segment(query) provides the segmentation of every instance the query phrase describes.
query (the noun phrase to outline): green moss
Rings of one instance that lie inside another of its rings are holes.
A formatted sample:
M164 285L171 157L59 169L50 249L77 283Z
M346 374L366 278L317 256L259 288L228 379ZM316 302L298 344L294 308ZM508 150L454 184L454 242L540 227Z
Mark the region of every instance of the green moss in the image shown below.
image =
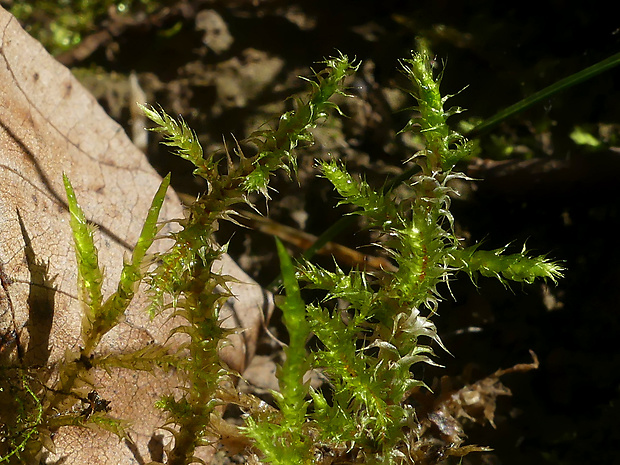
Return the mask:
M329 271L306 260L295 265L280 242L277 246L286 296L280 302L290 341L284 352L287 358L278 371L280 390L273 393L275 407L266 407L260 400L235 391L233 379L237 375L222 363L218 353L230 331L221 327L220 309L231 296L228 286L233 278L219 274L215 263L227 250L212 239L222 220L229 220L239 205L250 203L249 194L258 193L267 198L270 178L278 170L295 175L297 147L313 141L312 128L340 110L330 99L345 92L345 81L358 68L343 55L323 61L325 69L313 76L307 96L296 101L295 108L283 114L272 128L253 133L247 142L256 145L256 155L246 157L239 147L231 155L205 154L194 133L182 119L176 120L160 109L142 108L175 154L194 164L194 174L207 181L208 190L196 200L171 236L175 244L157 259L158 267L146 277L152 297L152 314L173 306L173 313L183 321L170 334L184 334L186 342L179 347L150 346L125 354L93 356L102 336L119 323L143 277L147 251L159 230L157 220L170 179L166 176L156 194L131 258L124 265L116 292L104 302L101 289L103 275L93 237L93 229L87 222L68 179L64 177L78 266L78 287L83 305L82 348L59 363L58 384L35 393L25 376L7 385L18 408L10 426L12 436L2 460L34 453L51 440L50 431L61 426L98 427L125 437L126 423L109 415L106 402L99 397L89 375L92 368L120 367L138 370L175 367L184 384L180 394L164 396L156 405L167 413L174 440L166 455L167 465L193 464L195 449L219 436L234 437L267 463L290 465L322 463L368 463L372 464L439 463L443 455L461 456L482 448L461 445L461 437L449 442L435 437L430 443L442 443L441 455L419 438L423 427L411 396L426 386L411 367L421 363L434 364L433 346L445 349L433 321L441 300L440 285L462 270L474 279L479 275L520 282L561 278L563 268L544 257L530 257L524 248L520 254L504 255L504 249L485 251L478 246L465 247L455 232L450 206L453 179L469 180L453 169L476 148L466 138L449 127L446 120L460 109L444 109L447 98L442 95L427 50L423 47L403 62L403 71L412 84L419 114L403 129L418 134L425 147L411 157L419 168L401 176L413 196L401 201L386 187L379 191L349 174L344 164L335 160L318 162L322 175L332 183L342 202L351 205L383 239L380 244L394 262L393 270L372 273L361 269ZM236 402L246 413L243 429L225 423L220 406ZM321 371L329 383L323 391L312 390L304 379L309 370ZM300 286L323 290L325 299L306 303L302 300ZM69 397L82 401L83 409L57 411ZM310 352L305 343L313 335L318 342Z

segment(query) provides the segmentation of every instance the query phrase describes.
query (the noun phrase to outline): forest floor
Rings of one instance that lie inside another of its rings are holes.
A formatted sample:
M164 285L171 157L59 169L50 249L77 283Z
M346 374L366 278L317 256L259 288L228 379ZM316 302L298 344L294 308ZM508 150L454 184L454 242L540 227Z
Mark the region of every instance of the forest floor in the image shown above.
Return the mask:
M95 25L90 41L58 55L139 144L143 134L133 132L136 100L159 105L172 115L180 114L198 134L205 150L222 150L222 139L230 149L276 115L293 107L289 96L302 95L308 84L300 78L322 69L321 59L341 52L360 61L359 73L350 81L350 97L337 100L346 118L331 117L314 132L316 143L299 151L299 171L294 182L278 175L268 212L259 201L259 207L272 223L252 222L257 232L223 224L217 239L230 242L229 252L257 282L266 287L278 273L273 237L260 231L272 226L291 233L302 246L306 234L319 235L345 213L325 179L317 178L314 159L335 157L376 188L401 172L421 145L413 136L398 133L409 119L415 102L407 93L408 83L399 71L399 60L408 57L417 37L424 37L437 57L437 67L443 74L443 93L456 95L447 103L468 109L452 121L462 131L538 90L616 53L620 44L618 26L602 12L557 7L563 2L522 3L496 7L493 2L432 2L418 7L416 2L238 0L173 2L167 10L130 17L112 13ZM499 399L494 428L473 424L467 431L470 443L491 446L494 452L468 457L469 463L516 465L529 462L551 464L615 463L620 434L617 422L620 399L620 353L614 343L620 331L620 251L615 245L620 219L616 174L620 167L619 70L612 70L512 119L477 139L478 155L458 167L477 181L462 186L461 196L452 203L458 231L469 244L484 240L484 248L523 246L563 262L569 271L557 287L541 284L505 288L493 280L481 279L476 288L465 276L452 283L435 323L452 355L438 353L443 369L429 369L423 374L429 386L442 375L476 380L503 368L530 361L529 350L536 352L542 364L535 372L508 375L504 381L514 396ZM190 200L206 187L191 174L192 167L167 152L152 135L144 148L155 168L162 174L173 171L173 187ZM335 239L341 244L365 254L374 237L356 227ZM265 336L256 360L273 361L278 346ZM272 334L283 336L277 313L269 324ZM355 256L337 255L342 266L355 266ZM322 256L320 263L328 267L333 258ZM302 249L289 242L293 253Z

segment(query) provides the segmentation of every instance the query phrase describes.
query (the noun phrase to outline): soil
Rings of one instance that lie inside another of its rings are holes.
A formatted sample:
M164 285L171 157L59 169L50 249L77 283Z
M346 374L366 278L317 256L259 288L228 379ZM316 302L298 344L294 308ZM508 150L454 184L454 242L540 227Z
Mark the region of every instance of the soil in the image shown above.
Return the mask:
M321 70L321 58L341 52L360 61L360 71L350 83L350 97L337 100L347 118L333 117L315 131L315 143L299 151L299 172L294 182L277 175L268 211L257 198L258 208L275 222L318 236L346 212L324 179L315 177L314 158L336 157L376 188L402 171L419 146L415 139L397 134L409 118L414 101L407 93L408 85L399 70L399 59L408 58L418 36L426 39L437 56L437 68L443 72L443 93L456 94L449 103L469 109L453 119L454 127L466 128L544 87L616 53L620 45L617 20L602 10L572 7L569 2L417 2L236 0L232 1L188 1L171 4L168 16L146 17L103 40L87 55L73 51L58 57L69 65L130 134L140 88L147 102L160 105L170 114L179 114L196 130L205 150L221 150L223 138L229 148L293 105L288 96L301 94L308 85L297 76L311 76L310 67ZM529 359L529 349L538 355L541 367L533 372L508 375L504 381L514 395L499 400L494 428L472 424L467 431L469 443L492 446L493 453L471 455L462 463L506 464L536 463L555 464L616 463L620 431L617 425L620 401L620 354L615 343L620 330L620 251L615 245L620 219L616 174L620 165L619 112L620 102L620 70L615 69L557 95L478 138L480 153L459 168L476 179L452 205L458 229L468 243L483 241L486 249L506 246L516 252L524 242L530 250L564 261L567 276L555 287L544 284L504 286L490 279L481 279L476 286L463 276L444 291L445 300L435 321L451 355L437 352L444 369L427 369L423 375L429 386L442 375L459 376L468 372L472 381ZM279 272L272 236L223 224L218 239L230 242L229 252L260 284L267 286ZM174 188L192 198L205 188L185 162L169 155L153 135L144 150L162 175L172 170ZM355 225L336 240L354 250L374 240ZM578 145L571 135L579 126L601 141L597 147ZM258 361L272 360L279 346L265 336ZM273 335L286 338L276 314L269 325ZM112 31L113 15L98 27ZM130 74L136 75L139 88L130 84ZM320 263L330 267L331 258L319 258Z

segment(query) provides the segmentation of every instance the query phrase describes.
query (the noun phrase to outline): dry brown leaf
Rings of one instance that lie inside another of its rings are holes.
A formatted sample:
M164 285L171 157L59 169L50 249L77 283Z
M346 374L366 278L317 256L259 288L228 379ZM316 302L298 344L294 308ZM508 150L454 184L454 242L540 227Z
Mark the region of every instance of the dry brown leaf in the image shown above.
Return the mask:
M101 263L105 268L104 293L111 294L118 281L123 259L137 239L150 202L161 180L140 151L133 146L121 127L109 118L89 93L75 80L70 71L54 60L38 42L25 33L11 15L0 7L0 344L0 362L4 365L53 366L69 351L77 352L80 342L81 306L76 296L76 266L61 173L66 172L74 187L79 201L87 216L100 229L97 238ZM162 416L152 405L159 397L175 388L179 382L171 374L115 370L93 373L97 392L110 403L111 415L131 421L130 436L135 443L120 442L116 436L102 431L75 427L62 427L54 437L55 453L47 456L48 463L59 460L64 464L132 464L161 460ZM229 309L233 315L227 322L247 328L225 352L226 362L241 372L251 357L262 319L262 309L271 306L269 298L227 255L222 262L223 272L246 284L234 284L231 289L239 297ZM99 354L116 353L138 348L151 343L164 343L174 322L162 316L151 321L145 313L146 296L141 291L128 310L125 320L104 337L98 349ZM182 210L176 194L169 192L160 219L180 218ZM161 240L153 246L161 252L167 245ZM53 370L47 383L54 380Z

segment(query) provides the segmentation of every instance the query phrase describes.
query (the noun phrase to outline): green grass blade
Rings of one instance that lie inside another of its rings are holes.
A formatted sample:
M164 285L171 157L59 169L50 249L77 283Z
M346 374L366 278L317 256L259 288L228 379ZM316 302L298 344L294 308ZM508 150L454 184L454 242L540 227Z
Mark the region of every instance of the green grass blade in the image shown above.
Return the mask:
M522 112L543 100L547 99L564 89L572 87L612 68L620 64L620 52L596 64L563 79L502 110L473 128L467 135L470 138L478 137L488 132L503 121L517 114Z

